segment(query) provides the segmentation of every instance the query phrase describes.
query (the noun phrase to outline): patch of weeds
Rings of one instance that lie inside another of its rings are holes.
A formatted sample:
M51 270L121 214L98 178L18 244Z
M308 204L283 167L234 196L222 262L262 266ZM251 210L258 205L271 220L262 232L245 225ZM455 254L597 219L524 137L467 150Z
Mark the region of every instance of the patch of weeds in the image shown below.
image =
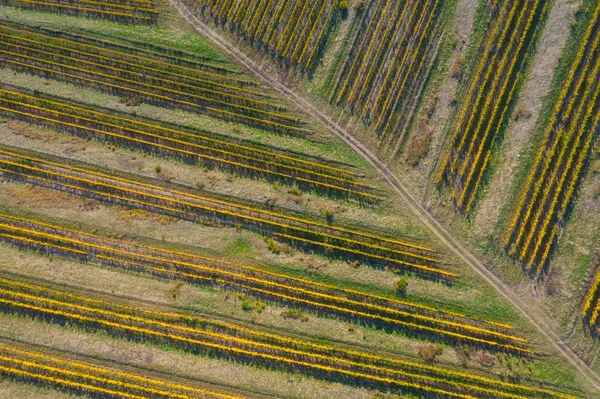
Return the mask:
M289 309L289 310L282 312L281 315L283 318L288 319L300 320L302 322L306 322L310 319L301 311L296 309Z

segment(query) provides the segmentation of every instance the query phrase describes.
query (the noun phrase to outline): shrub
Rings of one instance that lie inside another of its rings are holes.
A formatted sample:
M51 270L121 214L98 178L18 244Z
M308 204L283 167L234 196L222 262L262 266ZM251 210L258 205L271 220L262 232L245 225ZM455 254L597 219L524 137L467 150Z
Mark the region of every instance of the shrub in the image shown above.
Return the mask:
M449 72L450 77L451 77L458 80L461 77L462 73L462 61L458 58L456 58L453 62Z
M327 209L325 209L323 213L327 222L327 223L332 224L334 219L334 214L331 210Z
M302 191L295 186L292 187L288 189L288 193L296 196L300 196L302 195Z
M276 254L280 254L281 253L281 249L274 240L270 239L268 241L268 249L272 252Z
M435 359L437 357L443 353L443 349L441 345L435 344L421 344L417 346L417 350L419 355L424 361L429 362L433 362Z
M252 302L247 299L243 299L241 305L242 309L247 312L251 311L256 308L255 307L252 303Z
M162 169L161 165L156 165L155 170L156 173L159 174L160 174Z
M475 354L475 360L481 365L485 367L491 368L492 367L496 364L496 359L494 355L484 352L480 351Z
M405 296L406 294L407 289L408 285L408 281L404 278L400 278L400 279L396 281L396 292L400 295Z
M417 165L422 158L428 153L431 141L432 129L422 117L417 122L406 144L405 157L406 162L411 166Z
M308 317L301 311L296 309L290 309L281 313L281 316L286 319L290 319L301 320L299 321L304 322L308 321Z

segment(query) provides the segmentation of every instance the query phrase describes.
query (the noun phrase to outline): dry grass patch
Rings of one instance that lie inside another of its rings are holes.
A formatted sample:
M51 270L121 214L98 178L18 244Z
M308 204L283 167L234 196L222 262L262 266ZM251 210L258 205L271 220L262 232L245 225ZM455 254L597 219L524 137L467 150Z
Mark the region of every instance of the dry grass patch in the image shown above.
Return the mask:
M24 185L11 185L6 188L6 192L15 199L18 205L28 205L34 208L49 208L72 209L84 211L92 211L98 209L99 203L93 199L89 199L72 196L66 193L28 184Z

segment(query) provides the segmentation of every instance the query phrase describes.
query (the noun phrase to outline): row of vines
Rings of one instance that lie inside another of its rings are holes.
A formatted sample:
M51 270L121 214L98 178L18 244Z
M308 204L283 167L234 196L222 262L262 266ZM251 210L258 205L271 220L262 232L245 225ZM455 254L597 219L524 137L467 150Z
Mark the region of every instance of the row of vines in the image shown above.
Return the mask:
M521 197L505 237L504 243L509 253L521 262L526 270L534 274L540 274L547 263L561 226L565 223L584 173L600 123L600 4L593 13L582 42L544 132L544 140L540 145L536 158L521 192Z
M325 45L328 34L334 27L342 12L339 7L339 0L317 0L313 1L305 0L292 1L288 0L277 1L259 0L186 0L186 4L194 12L212 17L221 24L227 24L240 35L249 40L254 45L275 56L290 66L298 67L304 71L313 71Z
M206 317L199 318L185 314L152 310L141 307L55 289L12 279L0 278L0 308L3 312L22 315L52 323L66 323L91 331L101 331L116 337L164 345L205 356L221 358L248 365L272 368L279 371L298 372L322 379L383 390L446 398L496 398L525 399L533 397L566 399L572 397L553 391L500 380L466 372L421 364L359 351L294 339L280 335L242 327Z
M218 198L206 192L172 184L168 186L162 181L142 181L139 177L122 174L108 174L96 171L88 165L77 167L69 166L70 161L60 158L55 162L42 159L38 156L29 156L15 149L1 147L0 152L0 172L6 177L95 199L99 201L131 207L168 215L176 218L205 224L243 228L295 245L301 249L318 252L331 256L343 255L345 259L363 261L372 266L387 267L393 270L408 272L424 277L449 282L458 276L454 273L443 270L444 266L433 249L407 241L400 240L371 231L322 223L308 218L270 210L254 202L243 203L236 199L225 197Z
M41 386L57 389L73 394L96 398L159 399L190 399L194 398L215 399L243 399L226 393L216 392L198 387L147 377L147 371L141 370L134 372L115 369L88 362L71 361L68 357L44 353L34 349L2 343L0 347L0 375L17 381L37 384Z
M54 31L0 21L0 65L18 71L105 91L133 101L183 109L221 119L244 124L280 134L303 135L310 133L300 121L263 94L232 71L220 65L199 60L161 55L170 53L166 48L158 52L142 49L136 52L130 47L125 48L118 43L80 35Z
M456 120L453 125L448 151L443 160L436 180L438 184L446 184L450 186L455 206L464 213L471 213L477 194L481 188L486 171L489 167L492 152L510 118L523 77L523 73L537 41L542 23L549 10L551 2L544 0L513 0L493 3L491 13L491 24L487 38L483 41L474 58L473 72L466 90L462 97Z
M154 0L4 0L5 4L11 5L24 8L70 15L104 19L117 22L128 23L137 23L152 24L157 23L159 12Z
M88 139L93 138L111 144L118 145L159 155L177 158L189 164L199 164L205 167L213 167L253 178L262 177L270 181L277 181L322 193L345 198L355 198L362 202L371 202L377 199L368 187L358 182L354 173L348 169L329 165L322 161L287 154L283 151L268 147L236 142L230 138L207 131L205 132L165 125L158 122L68 101L62 98L55 98L5 85L4 89L0 88L0 114L30 123L49 127Z
M381 140L396 152L398 151L410 121L410 115L417 103L427 77L430 62L435 56L439 35L439 17L444 4L443 0L393 1L390 0L371 0L364 9L355 35L347 56L337 74L330 93L330 102L336 105L344 105L354 114L358 115L369 124L373 124L382 135Z
M236 264L212 258L124 241L74 230L69 230L31 220L21 219L5 215L0 215L0 240L13 244L22 249L35 250L43 254L61 256L107 267L150 274L161 278L182 280L196 285L210 285L226 290L238 291L265 301L303 309L324 316L333 316L411 335L429 338L451 343L462 343L491 350L526 355L531 355L525 340L514 335L510 326L497 323L476 321L464 315L445 311L413 303L373 295L359 291L345 289L283 274L270 272L260 268Z

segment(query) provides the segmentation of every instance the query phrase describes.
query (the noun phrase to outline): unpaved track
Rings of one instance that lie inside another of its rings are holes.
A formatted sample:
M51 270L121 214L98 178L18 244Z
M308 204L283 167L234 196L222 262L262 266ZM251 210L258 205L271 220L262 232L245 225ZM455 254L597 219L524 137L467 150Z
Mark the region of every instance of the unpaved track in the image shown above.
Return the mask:
M524 316L537 328L539 332L549 340L568 362L578 369L581 374L594 386L596 390L600 391L600 377L563 342L549 320L533 305L523 300L508 286L489 270L456 239L428 212L406 187L407 185L403 178L394 174L387 165L343 128L299 94L276 80L226 39L189 11L180 0L169 0L170 4L199 32L204 36L215 46L238 62L258 77L267 85L276 91L337 136L381 173L385 180L421 221L445 244L492 286Z

